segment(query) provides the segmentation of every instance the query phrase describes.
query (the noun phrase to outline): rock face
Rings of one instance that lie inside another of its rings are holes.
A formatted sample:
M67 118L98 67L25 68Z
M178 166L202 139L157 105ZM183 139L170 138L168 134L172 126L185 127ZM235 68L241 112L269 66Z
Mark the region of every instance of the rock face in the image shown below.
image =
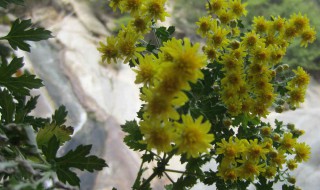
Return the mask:
M70 1L71 9L76 13L61 17L61 13L50 7L51 21L41 22L41 17L35 14L33 19L40 22L47 28L52 31L55 38L50 40L34 44L30 53L17 52L25 57L26 66L43 80L46 87L32 93L42 95L34 115L49 117L58 106L65 105L68 112L67 124L75 127L75 134L71 141L60 152L75 148L78 144L92 144L93 148L91 153L104 158L110 166L99 173L80 173L81 183L81 189L86 190L111 189L115 186L119 189L130 189L136 176L140 163L140 159L138 154L128 149L123 142L124 135L120 126L127 120L133 120L140 106L138 87L133 83L135 75L127 65L105 68L99 66L100 56L97 50L98 42L104 40L109 33L102 23L94 16L85 1ZM38 10L34 13L43 13L47 7L42 7L43 11ZM46 26L47 22L54 25Z
M34 94L41 94L37 110L33 111L35 115L46 117L50 116L58 105L65 105L69 113L68 124L75 127L76 132L71 142L65 146L63 151L71 149L80 144L93 144L92 153L103 157L107 162L109 167L98 173L91 174L81 173L81 190L111 190L114 186L120 190L130 190L140 165L140 158L138 154L128 149L122 140L124 136L120 126L127 120L133 120L140 106L139 89L134 83L134 74L127 65L120 65L104 68L99 65L100 55L96 49L99 41L105 39L105 35L109 35L108 23L101 23L96 17L86 3L88 1L76 0L65 0L68 4L68 10L64 11L58 10L65 5L59 1L54 1L57 8L49 8L51 17L45 17L46 21L42 21L40 16L35 13L33 20L41 22L47 29L52 30L55 38L45 42L36 43L33 47L30 54L25 54L27 66L32 70L43 80L46 87L34 92ZM312 148L312 155L310 160L298 168L294 174L297 178L297 185L305 189L317 189L320 185L319 159L320 145L317 131L320 123L320 101L319 97L320 91L319 84L313 80L310 86L305 104L295 112L289 111L280 115L273 113L268 118L271 123L275 118L288 122L295 123L297 128L304 129L306 133L301 140L306 141ZM157 181L154 185L156 189L163 189L163 184L167 181ZM193 189L197 190L214 189L214 187L207 187L200 184ZM36 13L43 14L49 7L37 7ZM172 167L180 168L173 161ZM212 164L207 168L215 168Z

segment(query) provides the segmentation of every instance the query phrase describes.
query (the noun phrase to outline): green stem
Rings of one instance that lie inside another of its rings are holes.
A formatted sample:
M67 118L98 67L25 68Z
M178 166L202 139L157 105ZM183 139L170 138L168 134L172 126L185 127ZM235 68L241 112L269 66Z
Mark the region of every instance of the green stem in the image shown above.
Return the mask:
M165 169L162 170L161 168L160 170L157 168L165 167L174 154L176 152L172 152L172 154L168 155L168 157L162 160L162 162L160 166L158 165L156 169L154 169L152 175L145 181L143 183L139 188L136 189L138 190L144 190L149 183L158 175L161 176L162 173L165 172Z
M185 171L181 171L170 169L165 169L165 171L170 172L177 173L186 174L186 172Z
M142 168L143 166L143 162L144 164L143 160L142 160L140 165L138 173L133 185L133 188L138 185L143 172ZM147 150L146 150L144 154L148 153L147 152Z
M169 179L171 183L174 183L173 179L169 176L167 172L164 172L164 173L168 179Z
M29 162L32 167L35 168L43 170L50 170L51 168L52 167L48 165L35 163Z

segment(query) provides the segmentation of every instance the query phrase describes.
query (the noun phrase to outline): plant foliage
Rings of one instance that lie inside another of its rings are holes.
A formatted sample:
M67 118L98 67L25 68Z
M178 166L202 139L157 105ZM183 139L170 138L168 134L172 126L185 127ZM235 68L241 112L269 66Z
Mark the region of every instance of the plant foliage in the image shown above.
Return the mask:
M69 185L74 186L80 186L80 181L73 169L85 170L91 172L95 170L102 170L107 165L104 160L93 155L90 155L91 145L80 145L74 150L70 150L64 155L58 157L57 153L60 147L66 142L70 140L73 133L73 128L65 125L67 114L66 108L62 105L57 109L51 118L39 118L35 117L30 114L36 107L38 96L31 96L29 91L39 88L43 86L42 80L27 72L22 73L23 65L23 59L13 56L10 62L8 61L11 54L9 50L7 53L1 53L0 72L0 139L1 143L0 148L0 189L26 189L30 190L53 189L57 188L70 189ZM15 50L19 49L30 52L30 45L26 41L36 41L45 40L52 37L51 32L42 28L33 28L30 20L22 20L17 19L12 25L10 32L5 36L0 38L0 40L7 40L12 48ZM18 0L6 1L0 1L0 6L5 8L9 3L22 4L24 0Z

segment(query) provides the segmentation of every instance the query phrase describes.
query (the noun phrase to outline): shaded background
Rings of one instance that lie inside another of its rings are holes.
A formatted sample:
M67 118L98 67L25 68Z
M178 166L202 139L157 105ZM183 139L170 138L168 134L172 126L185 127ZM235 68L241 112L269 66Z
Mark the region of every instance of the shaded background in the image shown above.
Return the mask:
M116 34L122 24L126 24L130 19L129 15L123 15L108 8L107 0L26 0L25 7L13 6L9 9L9 16L0 8L0 37L8 33L10 22L17 17L24 18L31 18L36 25L42 26L53 32L54 38L34 44L30 53L16 52L19 56L25 56L26 69L39 76L44 82L45 86L39 90L33 91L34 95L41 94L37 108L33 114L48 118L59 105L65 105L68 111L68 124L76 128L76 132L71 142L65 146L63 151L68 150L80 144L93 144L92 153L103 157L110 166L99 173L89 174L81 173L81 189L88 190L111 190L113 186L121 190L130 189L140 165L140 154L129 150L122 142L124 135L121 131L120 125L127 120L133 120L140 106L139 93L139 87L133 83L135 76L128 66L119 63L103 67L99 65L100 57L97 47L99 41L104 41L106 36ZM313 76L308 89L305 103L295 111L287 111L282 114L271 113L268 119L271 123L275 118L296 124L297 128L304 129L306 133L301 139L309 144L312 148L311 159L306 163L301 165L294 173L297 178L297 185L305 189L317 189L320 185L320 158L320 141L318 134L320 119L320 61L319 40L306 49L300 48L298 40L293 42L284 61L292 67L302 66ZM320 25L318 17L320 6L320 0L248 0L248 17L244 19L244 23L250 23L254 16L265 15L268 19L270 15L288 17L292 12L307 14L312 25L318 29ZM167 9L172 16L163 25L167 26L176 25L176 36L180 38L185 36L190 37L194 42L201 39L195 35L196 23L199 17L206 14L204 7L205 1L170 0ZM163 184L170 183L166 178L162 180L153 180L154 189L163 189ZM183 166L178 164L178 158L174 159L169 167L183 170ZM200 184L192 189L214 189ZM215 169L214 163L206 164L205 169ZM153 168L151 163L149 168Z

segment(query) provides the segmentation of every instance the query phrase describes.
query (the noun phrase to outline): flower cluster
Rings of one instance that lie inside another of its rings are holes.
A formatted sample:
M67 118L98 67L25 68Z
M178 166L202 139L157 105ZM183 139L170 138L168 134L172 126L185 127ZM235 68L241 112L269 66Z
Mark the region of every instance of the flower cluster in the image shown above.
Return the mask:
M151 30L152 22L163 21L166 19L164 18L170 15L165 11L165 6L166 0L111 0L109 5L114 11L118 9L123 13L129 13L133 18L127 26L123 26L119 33L117 37L111 36L106 38L106 44L101 42L100 43L99 51L102 55L102 60L101 64L109 64L112 62L117 62L118 59L124 59L124 63L126 63L131 59L137 56L141 52L146 49L143 47L137 47L138 42L143 39L144 35Z
M200 70L206 63L206 57L199 52L199 44L191 45L189 39L179 40L173 38L165 43L160 49L159 58L152 55L139 56L139 67L136 69L137 77L136 83L140 82L144 84L142 91L141 99L146 102L143 119L140 123L142 133L146 138L145 140L149 147L157 149L158 152L169 152L173 143L179 149L178 152L185 153L189 156L196 157L202 152L207 152L207 149L211 147L210 143L213 141L213 135L208 133L211 127L210 123L206 122L201 125L202 117L200 117L194 122L190 115L182 115L182 123L176 122L180 119L180 115L176 109L183 105L189 100L183 91L190 90L189 82L195 82L204 76ZM157 140L157 136L151 135L156 132L153 130L162 130L161 136L166 136L166 141Z
M159 47L157 56L149 53L142 53L146 48L136 46L139 40L154 27L157 20L163 21L168 14L164 10L165 0L149 0L145 1L137 0L111 0L110 5L114 10L118 9L122 12L127 12L134 18L127 26L123 26L117 37L107 37L107 45L101 43L98 49L102 54L102 62L112 63L120 58L124 59L124 64L130 60L137 66L133 69L136 74L135 84L143 84L141 92L141 99L145 102L143 118L139 123L141 132L145 138L141 143L146 143L149 150L156 149L158 153L162 152L166 153L176 149L178 153L185 153L189 157L198 157L200 153L207 152L211 147L211 143L214 139L213 134L207 134L211 128L211 124L207 121L202 123L203 117L199 117L195 121L189 114L185 115L180 115L176 110L185 104L189 100L184 91L190 90L189 82L195 83L204 77L200 69L206 66L207 61L206 56L199 51L200 44L198 43L192 45L189 39L180 40L173 38L163 43L163 47Z
M241 113L245 113L254 116L256 115L265 117L269 114L268 109L273 103L277 96L276 89L272 82L277 75L275 71L276 66L280 63L290 42L296 37L301 37L301 46L306 46L315 40L315 29L310 27L308 18L300 14L294 14L287 20L278 16L268 20L261 16L254 17L252 30L244 33L240 36L240 29L237 19L246 14L245 8L246 4L242 4L240 0L227 1L223 0L212 0L207 3L207 10L210 15L200 18L197 24L199 27L197 33L206 39L206 45L203 49L210 60L215 61L223 65L224 76L221 80L221 88L222 86L221 98L231 115L236 116ZM303 101L306 88L307 79L303 85L295 85L295 80L287 85L291 95L288 100L289 104L296 105ZM298 77L307 77L300 68Z
M315 29L310 26L308 18L300 13L293 15L288 19L277 16L268 20L260 16L254 17L252 28L249 30L242 25L240 18L247 14L246 5L239 0L209 0L206 5L208 15L200 18L196 24L198 28L196 32L205 40L204 44L190 42L189 38L175 39L165 27L157 27L157 21L163 21L168 15L165 11L165 0L111 0L110 5L113 9L130 14L133 18L126 27L124 25L116 37L107 37L106 44L101 43L98 49L102 54L103 62L111 63L123 58L125 64L129 62L136 75L135 83L140 85L140 97L144 104L138 114L139 122L128 122L123 127L128 136L124 140L131 149L145 151L141 167L134 186L144 189L155 176L166 174L166 165L175 154L181 155L181 163L187 162L186 171L171 188L191 186L187 180L192 179L194 184L198 179L205 183L225 184L225 187L245 189L248 185L245 181L268 180L273 184L285 178L289 181L287 169L294 170L300 162L309 160L310 147L304 143L298 142L298 137L304 133L291 124L285 125L277 120L275 129L269 123L265 123L260 119L267 116L271 107L277 104L276 111L280 112L285 102L291 107L297 107L304 99L306 89L310 79L307 73L299 67L289 74L289 65L282 64L282 60L291 41L296 38L300 38L300 44L305 47L315 40ZM159 162L153 173L147 180L141 179L143 163L152 160ZM217 171L202 172L200 166L214 158L218 165ZM151 31L157 43L142 41L144 35Z
M232 182L243 179L254 181L257 177L262 176L269 179L275 178L278 172L286 165L289 170L294 170L300 162L308 160L310 155L310 147L304 143L297 142L298 135L296 129L292 129L282 135L274 132L270 126L262 126L260 129L261 139L254 139L250 140L244 139L239 139L236 137L230 137L228 141L224 139L220 142L217 143L216 154L222 155L222 159L219 165L217 175L226 181L230 180ZM296 133L294 136L292 132Z

